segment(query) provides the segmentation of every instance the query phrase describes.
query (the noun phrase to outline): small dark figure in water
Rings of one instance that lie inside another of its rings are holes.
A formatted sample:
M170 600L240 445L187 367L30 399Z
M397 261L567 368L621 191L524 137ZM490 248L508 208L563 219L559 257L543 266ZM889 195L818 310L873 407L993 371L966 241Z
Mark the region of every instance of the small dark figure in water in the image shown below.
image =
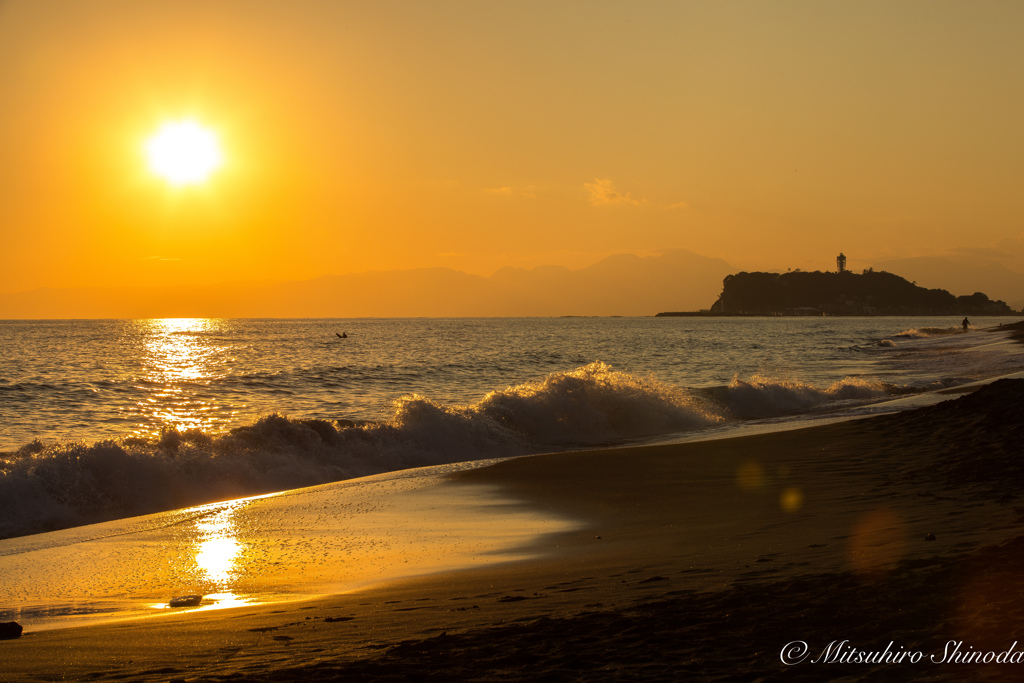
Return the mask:
M347 333L344 332L340 334L336 332L336 336L339 336L337 337L343 339L347 338Z
M968 319L969 318L965 317L962 322L962 324L963 332L967 332L970 324Z

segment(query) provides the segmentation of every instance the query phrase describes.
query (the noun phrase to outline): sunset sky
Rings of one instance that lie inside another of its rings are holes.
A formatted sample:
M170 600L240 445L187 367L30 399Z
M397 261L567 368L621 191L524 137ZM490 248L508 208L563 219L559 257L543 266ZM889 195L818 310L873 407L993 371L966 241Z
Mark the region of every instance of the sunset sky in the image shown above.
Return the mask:
M1024 39L1024 2L563 2L361 2L0 0L0 236L3 245L0 293L52 287L169 285L304 279L326 274L441 266L486 276L503 266L583 268L614 252L647 255L681 247L744 269L833 268L836 252L845 251L854 270L885 259L952 253L989 254L1024 272ZM166 122L194 121L217 136L224 162L204 181L176 187L147 167L146 143Z

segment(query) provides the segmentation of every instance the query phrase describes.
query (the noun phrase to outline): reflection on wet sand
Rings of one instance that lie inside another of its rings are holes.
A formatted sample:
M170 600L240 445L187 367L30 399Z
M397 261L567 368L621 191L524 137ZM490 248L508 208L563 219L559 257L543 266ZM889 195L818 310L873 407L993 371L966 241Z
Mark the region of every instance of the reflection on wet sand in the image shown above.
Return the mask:
M204 519L197 524L198 531L203 535L195 550L195 561L206 580L222 586L232 578L235 568L235 561L241 549L241 545L236 537L232 518L238 505L229 505L212 516Z
M385 475L207 505L0 542L0 575L13 578L0 584L0 621L14 619L33 630L136 617L186 613L260 603L302 599L330 593L344 592L405 577L524 558L536 554L538 538L577 526L503 497L490 487L448 483L444 473L463 467L458 465ZM201 595L199 605L170 608L171 599ZM17 613L2 606L19 604Z
M184 536L193 539L189 546L187 559L178 567L180 585L189 587L203 597L197 609L208 609L232 607L250 603L251 599L234 592L236 581L244 575L244 568L240 563L243 545L238 536L237 514L249 503L249 499L200 507L199 511L210 510L193 521Z

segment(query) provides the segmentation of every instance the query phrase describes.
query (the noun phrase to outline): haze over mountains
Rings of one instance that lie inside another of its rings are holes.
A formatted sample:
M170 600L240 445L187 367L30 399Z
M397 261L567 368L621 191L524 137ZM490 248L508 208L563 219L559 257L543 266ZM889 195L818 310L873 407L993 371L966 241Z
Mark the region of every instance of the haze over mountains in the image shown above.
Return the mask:
M445 268L381 271L322 276L310 280L273 283L232 284L206 287L40 289L28 292L0 295L0 318L139 318L162 317L403 317L613 315L652 315L660 311L708 308L720 292L723 278L736 270L722 259L707 258L682 249L647 257L625 254L612 255L587 268L572 270L559 266L545 266L532 269L503 268L488 278Z
M721 259L704 257L682 248L646 258L632 254L614 254L588 267L574 271L562 266L544 266L531 269L504 267L488 278L447 268L377 271L322 276L304 281L234 283L201 287L143 287L44 289L0 295L0 319L63 318L250 317L444 317L471 316L643 316L665 311L707 310L720 294L724 277L739 270ZM925 287L945 289L958 296L980 291L1017 309L1024 307L1024 276L990 258L915 257L876 263L873 268L894 273Z
M897 274L924 287L945 289L957 295L972 294L978 291L983 292L993 299L1002 299L1012 308L1019 310L1024 306L1024 274L1011 270L996 259L965 255L942 257L920 257L888 260L873 266L877 270L884 270Z

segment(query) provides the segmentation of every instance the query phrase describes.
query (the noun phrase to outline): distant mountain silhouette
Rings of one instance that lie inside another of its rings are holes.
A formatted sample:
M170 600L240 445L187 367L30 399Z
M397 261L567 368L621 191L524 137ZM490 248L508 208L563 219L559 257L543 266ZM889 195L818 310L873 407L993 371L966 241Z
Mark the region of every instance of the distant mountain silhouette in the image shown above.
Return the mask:
M41 289L13 294L0 294L0 318L137 318L160 317L405 317L611 315L650 315L667 308L700 308L716 297L723 277L735 269L720 259L707 258L685 250L671 250L659 256L613 255L587 268L572 270L559 266L544 266L532 269L504 268L487 278L445 268L380 271L321 276L310 280L181 287Z
M530 270L507 268L499 270L490 280L507 288L509 310L516 309L542 311L539 315L649 315L659 310L681 306L696 309L706 305L717 293L722 278L733 270L725 261L701 256L687 250L672 250L660 256L642 257L631 254L621 254L610 256L591 266L576 271L550 266Z
M919 257L888 260L875 264L874 269L898 273L924 287L941 287L953 292L966 293L981 291L995 298L1006 300L1011 307L1018 309L1024 308L1024 274L1011 270L995 259L966 255L961 257Z

